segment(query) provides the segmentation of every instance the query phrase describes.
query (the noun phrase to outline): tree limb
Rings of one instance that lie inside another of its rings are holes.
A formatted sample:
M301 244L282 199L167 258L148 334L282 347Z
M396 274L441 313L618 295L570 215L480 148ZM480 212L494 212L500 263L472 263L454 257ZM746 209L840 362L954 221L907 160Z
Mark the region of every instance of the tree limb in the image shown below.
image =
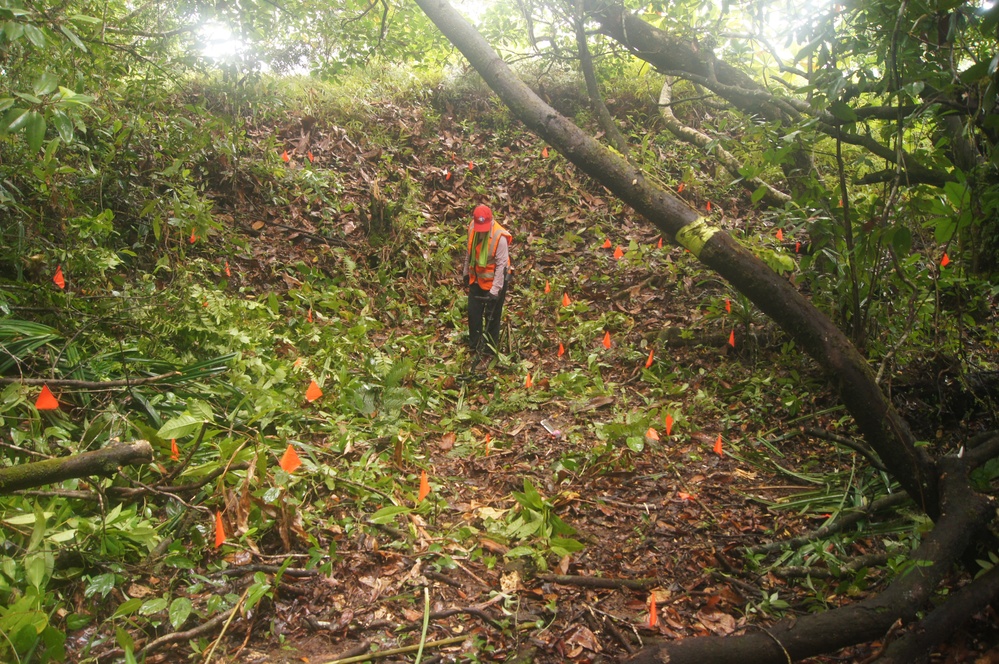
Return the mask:
M18 383L31 386L46 385L52 387L91 390L125 387L131 387L146 384L153 383L180 375L182 372L174 371L158 375L132 379L124 379L105 381L90 381L70 379L54 379L11 377L0 377L0 384Z
M101 449L72 456L22 464L6 468L0 469L0 494L5 494L13 491L55 483L68 479L86 477L94 475L105 476L113 475L121 465L147 464L153 461L153 450L148 441L138 440L127 444L116 444Z

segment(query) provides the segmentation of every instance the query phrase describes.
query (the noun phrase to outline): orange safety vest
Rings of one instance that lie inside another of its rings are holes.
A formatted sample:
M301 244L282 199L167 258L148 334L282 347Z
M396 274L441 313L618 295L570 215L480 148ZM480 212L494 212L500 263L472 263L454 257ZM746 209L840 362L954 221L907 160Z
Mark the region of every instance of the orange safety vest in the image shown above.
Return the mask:
M484 267L480 266L475 258L478 252L473 252L474 233L474 221L469 224L468 235L469 284L478 283L483 290L491 289L494 279L496 266L495 257L498 244L501 237L506 236L508 245L512 243L512 235L498 223L494 221L491 228L488 239L488 262ZM507 270L509 273L510 265L508 260Z

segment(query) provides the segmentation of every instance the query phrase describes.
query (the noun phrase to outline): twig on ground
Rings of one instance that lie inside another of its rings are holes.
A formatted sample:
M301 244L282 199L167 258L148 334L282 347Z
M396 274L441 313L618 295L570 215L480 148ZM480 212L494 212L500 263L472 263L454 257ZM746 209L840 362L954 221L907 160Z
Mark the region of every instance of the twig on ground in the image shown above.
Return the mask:
M534 577L542 581L564 585L570 585L589 588L618 589L626 588L634 590L646 590L658 584L658 579L616 579L600 577L590 577L567 575L540 574Z

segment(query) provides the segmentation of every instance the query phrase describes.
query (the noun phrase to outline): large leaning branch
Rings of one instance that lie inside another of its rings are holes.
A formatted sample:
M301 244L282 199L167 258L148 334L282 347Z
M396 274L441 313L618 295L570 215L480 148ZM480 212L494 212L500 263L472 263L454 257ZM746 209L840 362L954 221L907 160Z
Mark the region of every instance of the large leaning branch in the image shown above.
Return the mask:
M16 465L11 467L0 469L0 494L5 494L13 491L55 483L68 479L92 476L109 476L114 474L120 466L151 463L153 459L153 450L148 441L138 440L131 443L112 445L101 449L72 456Z
M936 471L927 451L914 445L915 439L906 422L883 394L864 358L839 329L803 295L752 252L723 231L709 226L706 219L670 192L657 185L640 170L606 148L544 102L503 62L481 35L443 0L416 0L418 4L444 34L457 47L519 120L581 169L654 224L670 240L687 249L704 264L717 272L779 325L824 368L867 441L903 487L932 518L939 514Z

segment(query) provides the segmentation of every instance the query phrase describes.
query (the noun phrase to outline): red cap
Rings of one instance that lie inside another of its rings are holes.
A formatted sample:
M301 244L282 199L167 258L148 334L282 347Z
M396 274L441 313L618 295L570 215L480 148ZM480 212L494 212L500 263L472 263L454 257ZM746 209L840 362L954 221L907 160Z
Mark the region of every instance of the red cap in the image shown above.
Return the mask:
M490 207L483 205L479 205L473 210L474 229L473 227L474 232L489 232L492 227L493 216Z

